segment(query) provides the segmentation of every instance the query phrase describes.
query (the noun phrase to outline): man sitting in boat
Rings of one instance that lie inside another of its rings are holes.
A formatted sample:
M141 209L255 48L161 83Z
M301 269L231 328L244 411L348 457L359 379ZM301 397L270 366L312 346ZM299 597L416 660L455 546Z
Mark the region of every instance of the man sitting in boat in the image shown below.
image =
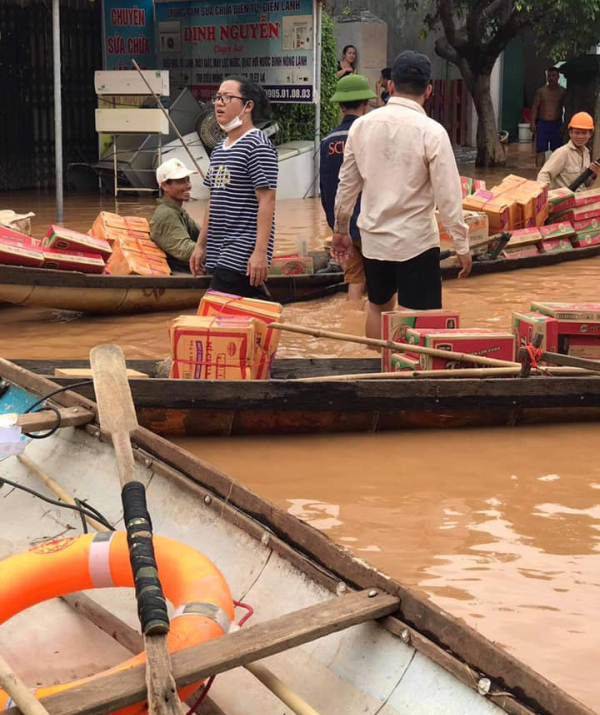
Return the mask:
M190 272L189 261L195 247L200 230L198 225L183 208L183 203L190 199L191 184L189 176L198 172L189 169L178 159L173 158L162 163L156 171L157 182L162 192L163 198L158 200L158 205L150 221L151 239L166 252L168 264L173 272Z
M567 187L571 184L584 172L589 168L593 172L591 177L579 189L584 190L592 185L600 173L600 163L591 161L590 152L587 147L594 130L594 122L592 116L585 112L578 112L571 118L568 128L570 139L568 143L555 151L544 165L537 177L538 181L546 183L552 189Z

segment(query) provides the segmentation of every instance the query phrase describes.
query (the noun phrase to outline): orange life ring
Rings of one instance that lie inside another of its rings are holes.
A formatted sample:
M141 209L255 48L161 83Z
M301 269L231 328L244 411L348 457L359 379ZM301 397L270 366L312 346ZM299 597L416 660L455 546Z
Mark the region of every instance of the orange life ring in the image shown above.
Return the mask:
M43 543L22 554L0 561L0 624L29 607L43 601L80 590L110 587L134 587L125 532L105 532L60 539ZM175 609L168 638L169 650L172 653L226 634L234 618L234 608L230 592L223 576L211 561L191 547L164 537L154 536L153 540L157 564L164 593ZM40 687L34 692L38 699L64 691L86 682L133 667L146 661L144 652L117 666L90 677L62 684ZM116 711L120 715L142 715L147 713L147 702L142 702ZM13 700L0 689L0 711L14 706ZM181 700L188 698L201 683L196 683L182 688L179 693Z

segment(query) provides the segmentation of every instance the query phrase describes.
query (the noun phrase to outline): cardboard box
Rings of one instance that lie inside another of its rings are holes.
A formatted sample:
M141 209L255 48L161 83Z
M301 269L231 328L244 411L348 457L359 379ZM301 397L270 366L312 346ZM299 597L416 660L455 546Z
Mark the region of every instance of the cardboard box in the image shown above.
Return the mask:
M565 343L566 350L566 354L577 357L594 360L600 360L600 336L592 336L583 335L579 336L568 336Z
M504 258L510 259L515 258L524 258L532 256L539 255L539 250L536 244L528 244L530 245L516 246L508 246L504 249L502 254Z
M591 218L572 222L573 228L576 233L585 232L596 231L600 231L600 218L596 217Z
M407 343L406 334L408 329L424 329L429 328L450 330L459 328L459 316L457 312L439 309L426 311L403 310L391 311L382 313L382 339L403 343ZM391 358L394 351L383 347L381 355L383 372L392 371Z
M314 273L314 258L306 256L284 256L282 257L274 257L272 260L269 273L271 275L308 275Z
M0 264L6 264L40 268L43 264L43 256L41 248L33 244L30 237L0 225Z
M473 178L461 176L460 178L462 191L462 199L474 192L473 183Z
M282 306L278 303L243 297L213 291L209 291L202 297L198 310L198 315L206 317L252 317L255 321L255 354L254 358L255 372L254 377L259 380L268 379L280 340L281 331L269 329L269 324L273 322L281 322Z
M594 189L585 190L576 192L574 196L574 206L579 207L599 203L600 203L600 189Z
M109 236L118 236L123 232L134 231L138 231L149 235L150 231L149 223L147 219L143 217L129 216L122 216L108 212L101 212L96 218L90 230L90 235L99 238L107 240L115 240Z
M569 236L575 233L573 226L570 222L566 221L564 222L554 223L539 227L539 231L543 239Z
M586 304L543 302L532 302L530 310L555 318L559 323L558 327L559 335L600 335L600 304Z
M240 317L210 317L182 316L171 322L170 329L172 365L170 377L182 379L244 380L252 379L254 370L255 322L252 318Z
M461 353L490 357L501 360L514 361L515 337L511 334L482 329L462 329L453 331L435 330L419 330L409 329L406 334L409 344L421 344L427 347ZM420 361L421 369L454 369L466 367L474 367L472 363L461 362L453 358L449 359L420 355Z
M93 274L99 274L104 272L105 268L105 262L101 254L91 253L61 251L63 250L48 248L42 248L43 258L43 267L50 269L72 271L76 271Z
M501 197L495 197L493 193L481 190L463 199L463 209L479 212L484 212L488 215L489 229L490 233L497 233L509 229L511 216L515 210L514 203Z
M553 253L573 250L573 246L569 238L559 237L547 238L542 240L539 245L539 249L541 253Z
M118 239L113 244L113 252L116 244L118 242L122 250L125 250L137 252L149 257L160 258L166 260L166 253L157 245L152 240L136 238L133 235L129 234ZM137 233L139 235L145 235Z
M600 202L579 207L573 207L565 211L559 213L553 214L553 221L566 221L578 222L587 219L596 218L600 217Z
M48 248L52 248L69 251L100 254L105 259L109 259L112 253L112 249L108 241L74 231L58 225L53 225L49 227L41 246Z
M549 210L547 205L536 214L535 224L538 228L544 225L548 219L549 215ZM558 215L553 216L553 220L558 220Z
M93 377L93 370L89 368L54 368L54 376L84 378ZM128 378L148 378L149 376L145 373L127 368L126 373Z
M569 189L565 187L548 191L548 203L549 211L551 215L568 209L575 206L575 194Z
M483 240L489 236L489 221L486 212L463 211L463 216L468 228L468 236L470 244ZM438 211L436 211L436 218L441 242L452 242L452 238L443 225Z
M516 342L516 346L515 359L518 360L518 355L519 349L527 344L531 344L536 335L543 335L541 349L546 352L558 352L558 321L555 319L537 312L529 312L525 313L513 312L512 317L512 327Z
M574 235L571 239L572 244L577 248L581 248L600 244L600 229L596 230L597 231L581 232Z
M112 275L132 275L155 276L169 276L171 273L170 267L164 258L152 256L122 246L121 242L119 241L114 243L114 251L107 264L106 272Z
M516 230L512 232L511 237L507 245L507 248L512 248L516 246L525 246L538 243L542 238L540 231L536 226L532 228L525 228Z
M420 360L418 356L407 353L393 353L390 362L390 368L388 371L392 372L401 371L416 371L420 370Z

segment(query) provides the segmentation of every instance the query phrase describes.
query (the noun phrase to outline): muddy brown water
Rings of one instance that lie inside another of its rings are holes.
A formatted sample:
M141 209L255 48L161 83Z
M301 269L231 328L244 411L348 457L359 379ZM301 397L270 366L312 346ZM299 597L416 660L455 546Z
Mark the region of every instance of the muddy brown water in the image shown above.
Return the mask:
M333 539L410 586L419 590L505 648L600 713L600 685L597 678L600 632L594 621L600 597L600 464L598 460L598 428L594 424L495 429L431 431L362 435L180 440L180 444L284 508L326 532ZM168 352L167 325L175 313L112 317L93 317L56 311L2 306L1 355L10 358L84 358L95 343L119 342L129 358L163 358ZM527 308L533 299L600 301L600 258L550 267L449 282L444 291L444 306L459 310L463 325L509 329L511 311ZM285 307L286 321L362 335L364 319L361 305L349 305L340 294L327 299ZM295 251L295 238L307 235L312 249L320 248L327 233L317 201L278 201L277 251ZM150 216L154 202L146 198L123 200L87 196L67 198L65 226L87 231L99 210ZM280 350L282 356L363 356L366 352L358 346L287 334ZM52 195L2 194L0 208L35 212L34 235L41 235L54 219ZM534 174L530 155L515 155L520 162L521 173ZM194 216L202 216L201 203L188 207Z

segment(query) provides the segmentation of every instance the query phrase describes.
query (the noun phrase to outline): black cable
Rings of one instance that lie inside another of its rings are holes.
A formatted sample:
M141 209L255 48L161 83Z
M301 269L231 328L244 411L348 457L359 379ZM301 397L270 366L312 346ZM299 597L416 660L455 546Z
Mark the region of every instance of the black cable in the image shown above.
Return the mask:
M73 388L82 386L92 384L94 380L87 380L61 387L47 395L28 407L25 411L25 414L30 413L37 407L42 404L55 395ZM59 410L55 407L51 405L44 405L44 409L48 409L53 411L57 417L57 424L47 432L43 434L24 433L24 435L32 439L44 439L49 437L56 433L61 426L61 416Z
M88 534L88 528L86 520L83 513L82 506L82 502L76 497L73 498L78 508L79 515L81 519L82 525L82 529L84 534Z
M19 489L36 497L52 505L68 509L73 511L77 511L81 516L85 516L96 520L111 531L115 531L114 527L108 522L108 520L97 511L88 505L82 506L76 506L52 499L30 488L10 480L5 477L0 477L0 485L5 483L14 488Z

